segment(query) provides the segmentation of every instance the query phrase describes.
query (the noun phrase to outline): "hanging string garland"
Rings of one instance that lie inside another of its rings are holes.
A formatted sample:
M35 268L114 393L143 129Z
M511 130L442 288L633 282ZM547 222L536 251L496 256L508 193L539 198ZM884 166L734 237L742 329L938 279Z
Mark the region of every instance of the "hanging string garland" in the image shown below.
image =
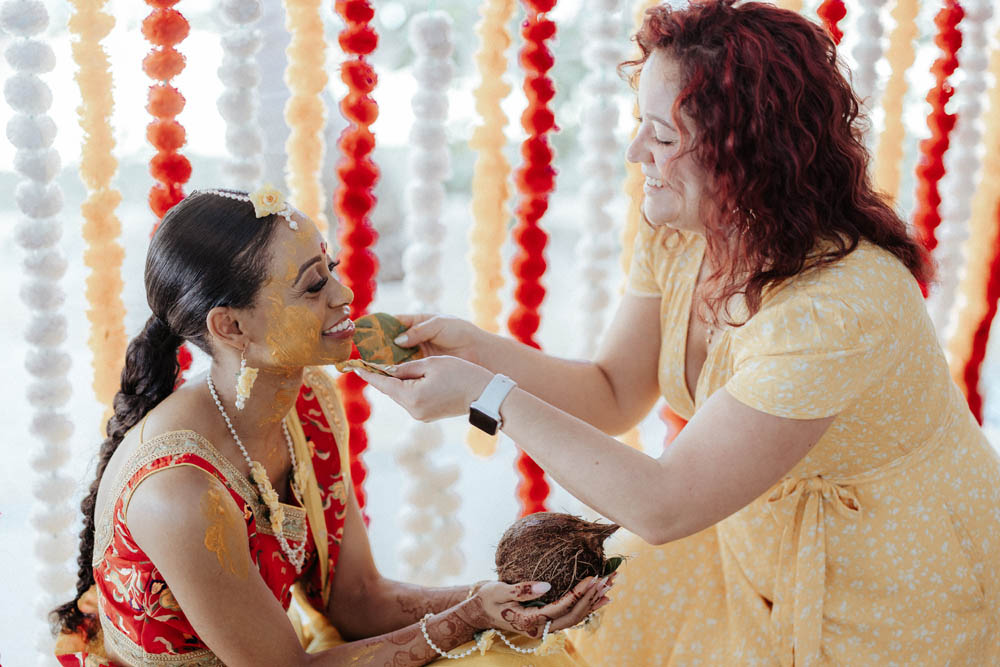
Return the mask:
M824 0L817 9L817 14L821 19L835 44L839 44L843 35L838 24L846 15L846 8L843 0Z
M32 611L41 630L36 640L39 653L51 653L52 639L47 626L48 611L71 594L76 577L66 566L74 557L76 541L70 530L77 513L70 503L77 483L67 469L70 455L69 439L74 429L65 409L72 391L68 376L72 358L63 350L68 328L63 306L65 296L60 284L67 264L58 244L62 233L62 191L55 181L61 166L60 156L53 147L57 127L48 113L52 103L51 89L38 75L53 71L56 60L51 46L37 37L48 29L49 16L40 0L7 0L0 5L0 25L11 38L4 52L12 73L4 83L4 97L12 112L6 125L6 136L15 149L14 168L19 177L13 195L21 216L13 235L24 253L21 297L30 313L25 335L27 350L25 365L28 374L27 401L31 409L29 428L33 441L30 463L33 474L32 494L35 500L29 520L32 528L37 585L45 592Z
M632 260L635 240L642 220L642 209L644 177L639 164L626 160L626 174L623 188L627 201L621 240L620 264L623 275L628 276ZM657 3L657 0L644 0L636 6L633 22L633 35L641 27L646 11ZM643 447L637 425L621 436L621 441L642 452ZM634 138L639 124L635 125L630 140ZM637 102L634 107L634 116L639 117Z
M509 331L519 341L536 348L540 347L534 338L540 323L539 307L546 293L540 281L546 267L543 253L548 237L538 224L548 207L548 198L554 187L556 171L552 166L553 152L546 135L555 128L555 117L547 105L555 93L554 85L546 74L555 61L545 42L555 36L556 24L544 15L555 6L557 0L523 0L528 15L522 26L521 33L524 43L518 58L526 74L523 89L527 98L527 107L521 117L522 126L528 135L521 148L523 162L514 175L520 199L515 212L518 221L513 233L519 249L513 260L512 271L517 280L514 296L517 303L508 320ZM522 479L517 489L523 515L545 510L545 501L550 491L543 471L526 453L520 451L515 465Z
M368 218L376 202L373 191L380 172L370 157L375 145L375 137L369 128L378 116L378 107L371 94L377 83L375 71L364 58L377 47L378 37L370 23L375 12L368 0L337 0L334 8L347 24L338 36L342 52L352 57L341 65L341 77L349 90L339 106L349 124L340 136L338 144L342 156L337 168L339 184L334 196L334 206L340 220L339 239L341 246L341 262L338 269L341 280L355 293L350 315L354 319L365 314L374 297L377 262L370 248L378 237ZM363 508L365 504L363 484L367 474L361 456L367 446L365 423L370 415L370 407L362 392L366 383L354 373L347 373L339 379L350 429L351 474L359 504Z
M986 346L1000 291L1000 49L993 48L990 57L990 72L993 83L989 94L983 143L986 147L978 188L972 203L970 222L971 233L966 248L966 264L958 295L955 334L948 339L947 349L952 377L962 390L974 415L982 423L982 398L979 388L981 368L986 352Z
M616 74L616 65L622 61L620 0L591 0L585 7L582 28L586 44L582 56L588 72L581 85L584 107L581 116L581 169L583 176L581 187L583 233L576 247L581 291L579 306L580 356L587 359L593 358L604 330L611 295L608 287L609 265L617 250L615 236L616 218L608 209L615 195L621 149L615 135L618 118L619 79Z
M436 312L441 309L442 279L442 247L447 232L442 220L446 194L444 184L450 174L450 157L447 144L448 90L453 74L452 21L445 12L422 12L410 19L409 41L415 55L413 74L417 87L412 99L413 123L409 137L410 146L406 195L407 211L405 226L408 238L403 258L403 286L412 308L419 312ZM435 465L436 452L445 440L439 424L413 422L404 435L397 458L409 483L404 496L407 507L400 525L405 537L398 550L406 580L424 584L439 583L442 577L458 575L465 565L460 546L463 530L455 515L461 500L453 488L460 475L455 463Z
M312 219L324 235L329 225L323 210L324 195L320 176L324 152L324 107L321 95L327 81L325 66L325 46L322 17L320 11L321 0L285 0L286 28L292 37L286 50L287 60L285 80L291 94L285 106L285 119L290 131L286 144L287 162L287 181L291 199L301 211ZM336 2L337 6L368 3Z
M988 55L989 42L985 26L993 16L992 0L967 0L964 6L965 15L962 20L961 81L956 90L952 104L957 116L950 147L945 157L946 169L941 182L941 191L949 194L940 205L941 221L937 234L939 242L934 255L937 266L937 280L928 299L928 308L940 339L945 341L955 326L953 315L959 277L966 262L963 249L969 236L969 220L981 162L979 153L982 137L980 116L987 86Z
M948 79L959 64L956 55L963 38L957 27L963 17L963 10L955 0L946 0L945 5L934 18L939 31L935 37L935 44L941 49L941 54L934 63L931 70L936 82L926 98L932 107L926 123L932 135L920 143L920 161L917 167L916 209L913 222L920 240L928 251L933 251L937 245L936 230L941 221L939 209L941 201L939 183L945 172L944 156L949 146L950 134L957 116L946 111L946 106L954 91Z
M919 8L918 0L897 0L891 14L896 26L891 35L886 57L890 67L891 73L881 100L884 116L884 128L878 138L874 154L875 176L874 180L878 188L892 197L897 197L900 184L900 166L903 159L903 151L906 128L903 122L903 107L907 86L906 73L914 61L916 53L914 42L918 36L917 19Z
M252 191L260 184L262 173L263 138L258 119L260 74L256 56L261 46L261 37L255 27L262 13L261 0L226 0L220 7L223 18L231 26L221 38L223 57L218 73L223 89L217 100L217 107L226 124L226 145L228 152L225 168L231 188Z
M185 98L169 82L185 68L185 57L173 47L188 37L190 26L182 14L171 8L177 0L145 0L154 9L142 22L142 33L154 47L143 60L143 70L150 78L159 83L149 88L147 111L156 119L147 126L147 139L157 151L150 163L150 172L156 182L149 191L148 202L155 216L154 231L165 213L184 198L183 186L190 178L192 167L187 158L177 151L186 143L186 130L175 118L185 106ZM181 375L190 367L192 359L189 347L185 343L177 350Z
M877 66L883 55L883 41L884 29L882 24L881 13L888 0L871 0L860 4L859 12L856 23L857 41L851 50L856 65L852 71L852 83L855 91L869 112L877 107L880 98L879 81ZM870 133L866 135L866 143L871 144L874 138Z
M510 193L507 180L511 170L503 151L506 141L504 130L508 118L500 105L512 88L503 78L507 65L505 51L510 46L511 38L507 28L515 6L514 0L484 0L480 6L481 19L476 28L479 39L479 48L475 56L480 78L474 93L475 107L482 121L474 130L469 145L476 154L471 183L471 205L473 220L469 235L470 249L468 259L473 274L470 304L473 322L480 328L493 333L498 332L502 304L499 292L504 283L501 254L510 213L507 203ZM475 428L468 428L466 441L472 451L479 456L488 457L495 453L497 438Z
M83 134L79 172L89 194L80 209L84 221L82 233L86 248L82 259L91 272L86 280L87 314L90 325L89 345L93 355L93 388L97 399L109 412L118 387L127 341L124 324L125 310L122 299L123 283L121 273L124 251L119 239L122 227L116 213L122 194L110 185L117 169L117 161L113 154L115 143L110 122L113 109L112 82L108 59L101 42L114 26L115 19L102 10L106 0L71 0L75 10L69 21L70 32L77 37L71 48L78 67L76 78L81 94L79 121Z

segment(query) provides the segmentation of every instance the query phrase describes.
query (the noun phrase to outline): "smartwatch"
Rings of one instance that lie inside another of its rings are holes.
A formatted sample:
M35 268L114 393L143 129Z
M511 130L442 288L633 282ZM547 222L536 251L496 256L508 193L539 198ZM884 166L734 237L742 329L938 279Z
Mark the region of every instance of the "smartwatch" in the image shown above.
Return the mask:
M500 406L511 390L517 386L514 381L502 374L496 374L485 388L479 398L470 404L469 423L490 435L495 435L503 423L499 412Z

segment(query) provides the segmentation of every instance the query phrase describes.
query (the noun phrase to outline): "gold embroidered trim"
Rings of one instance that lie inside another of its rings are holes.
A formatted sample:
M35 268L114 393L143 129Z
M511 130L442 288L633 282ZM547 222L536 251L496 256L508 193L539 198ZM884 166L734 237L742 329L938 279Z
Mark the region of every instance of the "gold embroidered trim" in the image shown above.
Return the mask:
M203 649L180 654L159 654L146 652L113 624L101 613L101 624L106 646L110 646L114 653L131 664L136 665L158 664L163 665L187 665L197 667L225 667L224 663L209 649Z
M92 563L95 567L101 562L113 536L113 511L129 481L140 469L157 459L170 456L174 457L189 453L198 455L214 466L250 507L256 519L256 527L258 534L275 535L267 518L267 507L262 504L257 490L244 475L205 438L196 432L189 429L164 433L139 445L129 458L116 481L113 494L95 526L95 546ZM282 503L285 513L283 529L287 539L297 541L306 540L306 511L302 508ZM138 484L129 491L129 496L123 501L126 509L128 502ZM176 466L175 461L150 474Z
M332 378L322 368L306 367L304 375L305 383L316 393L321 407L334 434L335 442L341 462L341 474L345 484L350 485L349 431L346 416L339 392Z

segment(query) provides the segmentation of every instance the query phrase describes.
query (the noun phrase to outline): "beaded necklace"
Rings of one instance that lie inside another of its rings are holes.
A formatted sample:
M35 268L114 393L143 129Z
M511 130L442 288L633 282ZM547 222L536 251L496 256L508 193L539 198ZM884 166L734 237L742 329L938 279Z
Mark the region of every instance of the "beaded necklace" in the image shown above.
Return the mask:
M271 527L276 536L282 550L296 570L296 574L301 574L305 556L305 540L298 546L292 549L284 535L284 511L279 502L277 493L271 484L265 468L260 462L251 459L218 396L210 372L205 382L219 411L223 417L233 438L247 463L262 500L267 507ZM293 471L292 489L302 499L303 495L302 472L297 463L291 437L285 419L281 420L282 427L289 452Z

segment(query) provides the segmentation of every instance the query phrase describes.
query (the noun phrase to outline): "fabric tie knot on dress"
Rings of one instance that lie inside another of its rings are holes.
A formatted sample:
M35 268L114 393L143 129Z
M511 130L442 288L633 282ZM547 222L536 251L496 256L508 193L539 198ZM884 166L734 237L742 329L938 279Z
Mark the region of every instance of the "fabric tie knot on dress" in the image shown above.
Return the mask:
M772 639L778 651L783 666L817 664L820 659L826 560L825 506L832 507L836 514L848 519L856 518L861 513L861 505L853 486L830 480L821 476L787 478L777 485L768 497L768 508L782 529L772 616Z

